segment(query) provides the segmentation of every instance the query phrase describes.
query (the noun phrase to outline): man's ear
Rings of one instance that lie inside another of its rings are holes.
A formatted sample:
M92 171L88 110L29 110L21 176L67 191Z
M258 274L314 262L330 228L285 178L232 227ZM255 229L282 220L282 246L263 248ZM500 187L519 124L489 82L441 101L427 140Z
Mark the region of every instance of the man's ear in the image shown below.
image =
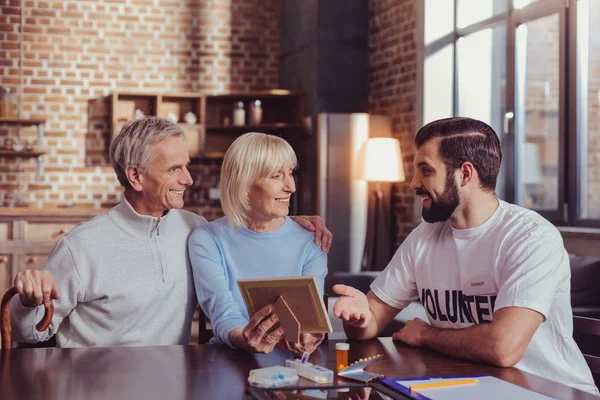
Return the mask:
M144 177L142 170L139 166L127 166L125 173L131 186L134 190L138 192L142 191L142 185Z
M474 177L476 176L477 172L472 163L468 162L464 162L460 167L460 171L462 176L461 181L461 186L466 186L469 184L474 181Z

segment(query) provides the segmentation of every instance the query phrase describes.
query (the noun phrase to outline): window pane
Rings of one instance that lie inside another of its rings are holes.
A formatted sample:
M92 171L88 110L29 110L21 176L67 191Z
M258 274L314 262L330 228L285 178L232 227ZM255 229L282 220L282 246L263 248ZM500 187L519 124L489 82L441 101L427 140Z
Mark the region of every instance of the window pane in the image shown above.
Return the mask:
M549 0L513 0L513 7L516 9L520 9L525 7L533 3L539 3L546 2Z
M505 110L506 64L506 29L504 25L493 28L489 28L459 39L457 44L458 78L458 116L463 116L478 119L487 123L493 128L502 140L503 118ZM504 179L503 173L498 180L497 194L502 198L504 191Z
M558 210L559 148L559 46L560 42L558 13L518 26L516 34L516 112L515 121L516 145L515 149L516 175L516 191L517 203L526 207L544 210Z
M506 0L458 0L457 21L458 28L463 28L473 24L484 20L506 11L506 7L507 3Z
M425 45L429 44L438 39L454 31L454 0L425 0L425 29L424 33Z
M598 155L600 151L600 70L598 66L600 62L600 3L596 1L579 0L577 7L577 86L578 90L577 103L578 138L579 146L578 153L579 217L584 218L600 218L600 159Z
M424 66L424 102L423 123L425 124L434 120L453 116L453 45L448 45L425 59Z

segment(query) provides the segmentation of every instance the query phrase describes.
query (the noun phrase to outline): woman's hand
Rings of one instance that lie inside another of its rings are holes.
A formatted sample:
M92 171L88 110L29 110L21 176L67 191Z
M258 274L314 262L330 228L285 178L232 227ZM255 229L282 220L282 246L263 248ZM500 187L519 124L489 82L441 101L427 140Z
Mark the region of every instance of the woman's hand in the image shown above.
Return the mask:
M280 346L283 351L289 351L294 353L298 355L302 355L305 351L311 353L315 351L318 346L322 341L326 335L323 333L301 333L300 336L300 342L296 343L288 341L284 338L280 342Z
M275 325L279 323L279 319L275 313L272 305L268 305L256 312L250 319L247 325L243 328L233 329L230 333L230 340L235 347L242 348L252 352L268 354L272 352L274 347L280 342L284 334L283 330L280 326L273 330L272 329Z
M298 224L305 229L316 234L314 236L314 241L316 245L320 245L322 250L326 253L328 253L332 243L333 234L328 230L323 219L319 216L293 216L289 218L291 218Z

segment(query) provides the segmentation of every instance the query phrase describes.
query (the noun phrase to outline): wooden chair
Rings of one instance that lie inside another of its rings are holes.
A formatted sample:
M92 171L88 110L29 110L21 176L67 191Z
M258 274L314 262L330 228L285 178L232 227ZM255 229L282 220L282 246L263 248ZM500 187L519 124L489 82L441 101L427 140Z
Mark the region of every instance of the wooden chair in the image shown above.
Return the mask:
M1 319L0 320L0 331L2 343L2 350L10 350L12 347L12 343L10 319L10 301L13 296L18 293L15 287L12 287L5 293L2 299L0 310ZM36 328L40 333L47 329L51 322L53 315L54 307L52 302L49 307L45 307L45 313L41 321L36 324ZM24 347L47 347L53 342L47 341L40 344L31 344Z
M198 336L198 344L207 344L212 337L213 336L212 329L210 322L200 307L198 307L199 313L199 322L198 320L199 325Z
M600 383L600 320L586 317L574 316L573 319L573 337L580 348L597 384Z
M198 339L198 344L207 344L213 335L211 327L210 322L200 307L198 307L199 313L199 319L198 324L199 322ZM328 296L326 293L323 298L326 309L328 308ZM326 334L324 340L327 340L329 334Z

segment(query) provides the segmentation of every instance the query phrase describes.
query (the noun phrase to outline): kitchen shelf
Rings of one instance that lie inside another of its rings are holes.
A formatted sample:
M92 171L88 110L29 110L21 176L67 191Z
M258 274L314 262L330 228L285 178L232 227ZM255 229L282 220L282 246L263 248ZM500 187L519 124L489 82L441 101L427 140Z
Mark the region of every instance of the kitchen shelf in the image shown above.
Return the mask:
M300 123L269 123L271 124L249 125L243 125L239 126L229 125L228 126L222 125L216 125L206 126L206 130L215 131L221 131L225 132L230 131L238 131L242 130L250 132L251 131L262 131L282 129L301 129L305 126Z
M146 115L155 115L165 118L170 112L178 117L178 125L185 130L188 137L189 155L191 159L222 159L226 151L235 138L244 133L254 131L279 134L289 140L298 137L297 133L306 129L303 123L304 113L304 97L302 93L279 89L257 91L208 95L196 93L167 93L149 92L145 93L115 92L111 94L111 116L113 137L119 132L126 120L133 118L135 110L139 109ZM250 104L256 100L260 100L263 110L263 119L261 124L248 124L240 126L224 125L223 121L227 119L232 120L233 103L241 101L245 104L246 121L249 121ZM185 115L191 111L197 118L197 124L184 124Z
M281 89L275 89L271 90L264 90L248 92L237 93L219 94L214 94L206 96L210 100L223 101L252 100L257 98L262 99L280 99L288 97L297 97L302 98L304 93L298 92L294 92L289 90Z
M0 120L0 125L8 125L25 127L30 126L36 126L37 130L37 145L41 144L43 135L43 127L46 121L43 119L26 119L18 118L2 117Z
M35 126L37 130L37 144L41 146L44 132L44 125L46 121L43 119L28 119L4 117L0 119L0 125L7 125L23 127ZM40 156L46 154L46 151L18 151L6 149L0 149L0 157L9 157L22 159L23 158L36 158L36 176L39 180L42 172L42 167L40 159ZM21 170L20 161L17 170Z

